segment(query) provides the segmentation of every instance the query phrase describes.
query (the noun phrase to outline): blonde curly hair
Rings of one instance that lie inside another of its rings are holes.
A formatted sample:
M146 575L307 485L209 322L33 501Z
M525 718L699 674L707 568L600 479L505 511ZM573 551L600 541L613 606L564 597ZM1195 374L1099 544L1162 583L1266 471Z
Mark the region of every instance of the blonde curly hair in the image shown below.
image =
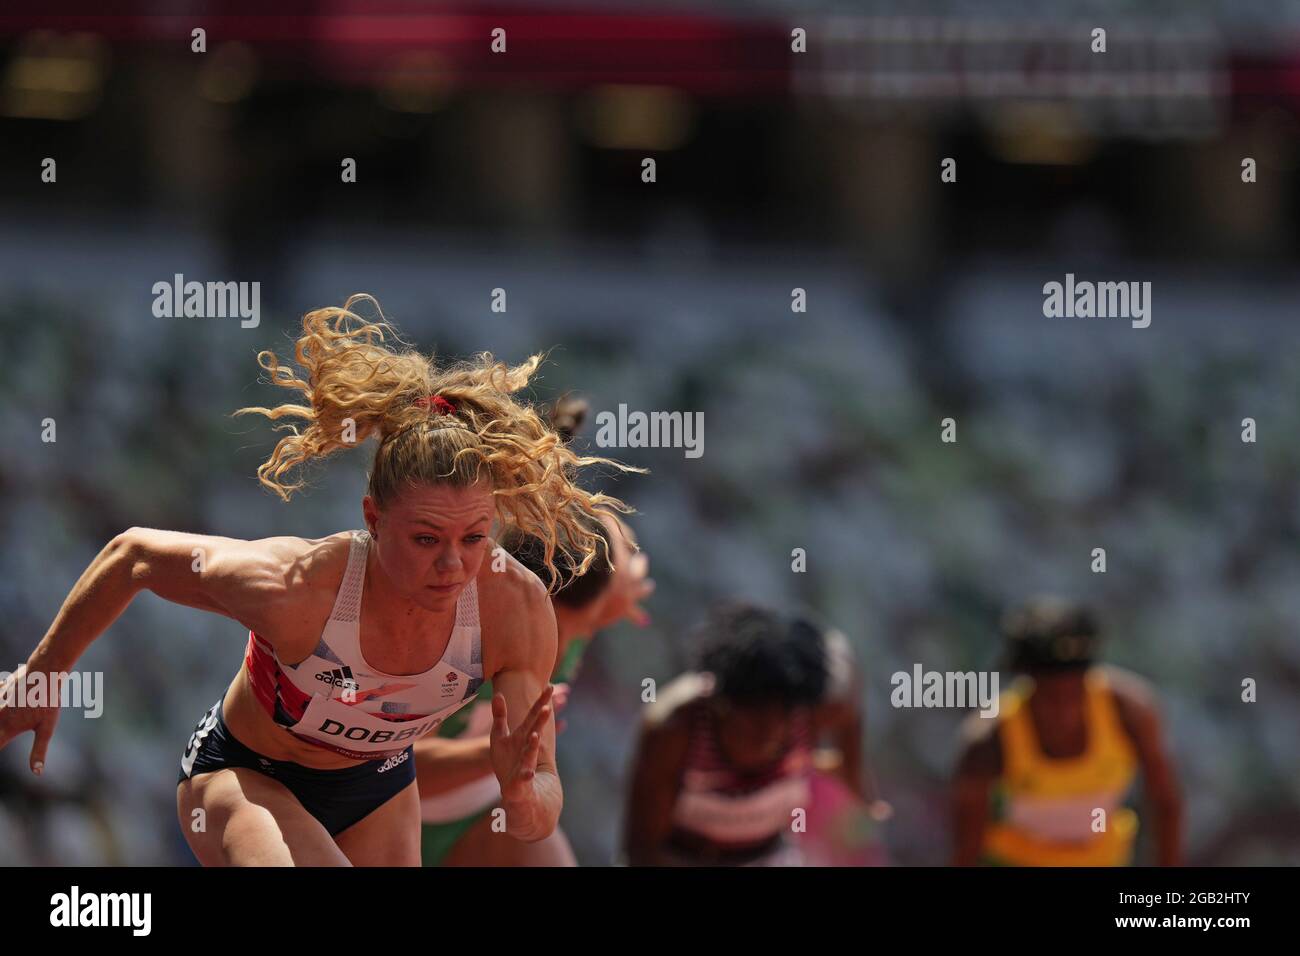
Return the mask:
M580 456L569 449L562 438L532 407L511 397L527 385L544 357L537 353L513 368L484 352L473 359L441 368L402 340L371 295L356 294L341 307L327 307L307 313L293 355L306 376L301 378L269 349L258 354L258 364L269 373L273 384L300 391L308 404L239 408L234 415L257 413L270 419L297 418L307 423L304 429L288 422L275 430L289 430L257 472L260 483L287 501L305 482L285 482L286 475L297 467L357 445L372 435L378 439L367 490L381 509L396 499L407 486L422 484L474 485L486 475L491 486L500 523L541 540L552 592L564 567L569 575L583 575L606 544L590 522L613 509L628 514L634 510L616 497L588 492L574 482L579 468L604 463L626 472L645 472L607 458ZM372 303L379 320L370 322L352 311L358 302Z

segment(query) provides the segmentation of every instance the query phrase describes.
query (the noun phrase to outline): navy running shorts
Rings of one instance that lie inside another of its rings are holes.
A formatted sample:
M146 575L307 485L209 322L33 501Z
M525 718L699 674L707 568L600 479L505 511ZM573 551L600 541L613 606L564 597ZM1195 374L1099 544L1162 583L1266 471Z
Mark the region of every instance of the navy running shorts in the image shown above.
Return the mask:
M222 716L223 697L207 711L196 727L182 758L178 784L197 775L233 767L249 768L278 781L290 790L306 810L334 836L361 820L416 780L415 761L412 747L393 757L368 761L353 767L334 770L309 768L294 762L269 759L248 748L231 734Z

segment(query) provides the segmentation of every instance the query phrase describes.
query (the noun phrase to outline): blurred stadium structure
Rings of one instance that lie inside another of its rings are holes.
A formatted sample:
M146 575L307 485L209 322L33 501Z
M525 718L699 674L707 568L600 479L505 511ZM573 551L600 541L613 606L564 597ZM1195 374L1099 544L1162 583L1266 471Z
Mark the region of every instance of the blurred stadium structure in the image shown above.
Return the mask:
M0 22L0 505L0 659L17 665L40 638L76 577L110 536L134 524L246 537L323 534L359 525L365 452L331 461L310 493L285 506L258 487L253 474L275 440L266 424L228 418L233 408L270 399L253 357L260 348L285 349L302 311L371 291L411 341L449 356L488 348L508 359L554 347L539 400L576 388L602 407L704 410L705 456L661 448L620 453L653 473L619 483L659 583L650 631L603 636L588 656L560 745L568 831L583 864L611 861L642 677L669 678L690 661L683 633L716 596L812 604L851 636L869 676L869 740L883 791L898 811L883 838L898 863L946 862L946 787L960 714L889 709L889 674L918 662L956 670L994 664L996 617L1004 602L1047 588L1096 602L1111 638L1110 656L1158 685L1188 801L1189 863L1300 862L1300 551L1300 338L1294 333L1300 144L1300 7L1259 3L1041 5L1028 20L1011 4L724 3L456 6L386 2L282 5L192 4L192 15L97 15L69 4ZM104 718L62 717L42 781L25 771L29 736L0 754L0 863L187 863L174 812L175 766L193 723L235 673L245 636L237 625L142 596L80 664L107 673ZM1153 325L1044 319L1041 287L1068 272L1154 283ZM262 283L263 322L154 318L151 287L176 275ZM1089 550L1107 547L1109 573L1089 574ZM510 56L492 57L487 36L505 27ZM1260 681L1259 704L1240 703L1241 678ZM958 445L937 442L945 416L959 421ZM1108 53L1088 53L1095 26L1108 29ZM1259 421L1258 445L1239 441L1245 416ZM957 158L958 182L940 183L941 158ZM808 573L790 573L793 547L808 549ZM490 311L492 288L508 289L509 312ZM808 313L791 314L793 287L808 290ZM190 52L192 27L206 27L207 53ZM657 183L641 182L642 157L658 159ZM340 182L342 157L357 159L357 183ZM793 28L807 29L808 54L791 53ZM1258 183L1240 182L1245 156L1258 160ZM57 183L40 181L43 158L57 159ZM44 418L58 421L58 443L40 441Z

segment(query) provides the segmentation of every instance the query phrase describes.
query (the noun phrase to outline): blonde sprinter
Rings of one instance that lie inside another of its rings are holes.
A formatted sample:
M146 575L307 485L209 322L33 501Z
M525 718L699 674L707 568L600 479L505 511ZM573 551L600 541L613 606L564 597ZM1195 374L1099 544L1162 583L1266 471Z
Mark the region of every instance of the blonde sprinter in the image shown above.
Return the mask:
M583 491L573 480L580 467L603 460L575 456L532 409L512 399L539 367L539 355L512 369L489 356L443 369L403 343L385 320L367 321L353 312L358 295L343 306L308 313L295 349L298 373L267 351L257 357L275 384L300 393L302 403L237 411L297 421L258 470L259 481L286 500L303 484L286 480L296 468L374 437L377 442L362 511L366 528L316 538L276 537L248 540L139 528L124 530L105 547L74 586L44 637L11 682L68 670L140 591L236 620L250 631L243 663L223 696L200 719L181 758L176 804L183 833L204 865L420 865L420 816L411 743L471 701L483 681L492 680L491 765L500 784L508 834L529 842L551 835L561 811L562 791L555 765L550 676L556 657L557 627L546 585L510 557L491 560L493 523L511 524L542 542L551 579L560 567L582 574L598 553L598 538L572 517L630 510L616 499ZM0 700L0 749L25 731L35 731L30 768L39 775L59 716L56 708L16 706L17 694Z

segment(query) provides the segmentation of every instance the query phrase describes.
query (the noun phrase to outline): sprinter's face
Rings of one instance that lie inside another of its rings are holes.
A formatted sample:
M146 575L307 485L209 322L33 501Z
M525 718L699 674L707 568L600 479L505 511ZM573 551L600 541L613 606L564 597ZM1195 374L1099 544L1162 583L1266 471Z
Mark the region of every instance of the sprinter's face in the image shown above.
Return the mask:
M787 748L791 733L793 711L782 706L771 704L741 706L720 700L716 705L719 718L719 743L727 760L739 770L759 769L771 763Z
M491 545L489 535L495 510L491 487L484 482L474 486L424 485L413 487L381 511L368 495L362 504L367 523L375 537L374 547L385 575L402 595L427 610L440 610L456 602L462 590L475 578Z

